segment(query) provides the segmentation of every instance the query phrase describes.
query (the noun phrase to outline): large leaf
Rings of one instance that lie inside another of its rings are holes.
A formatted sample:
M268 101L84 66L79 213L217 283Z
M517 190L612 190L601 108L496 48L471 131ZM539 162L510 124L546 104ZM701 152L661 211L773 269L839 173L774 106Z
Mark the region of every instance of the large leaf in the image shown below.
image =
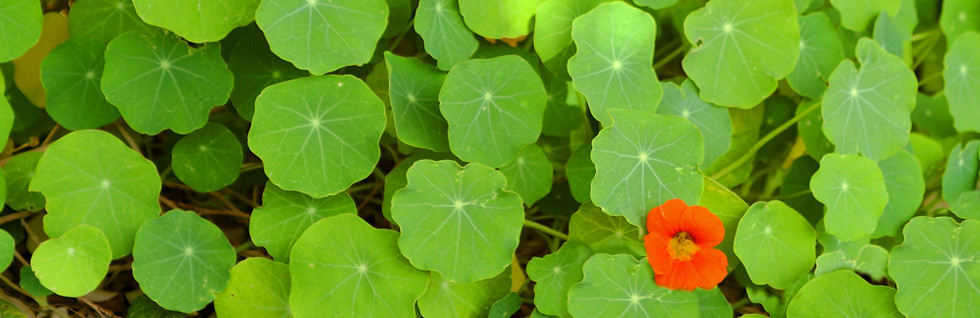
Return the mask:
M36 43L41 34L42 24L42 9L38 2L33 0L5 0L0 5L0 43L4 43L0 48L0 63L9 61L20 56Z
M459 12L458 2L454 0L420 0L418 6L415 19L415 27L419 35L424 39L426 52L438 61L438 67L443 70L449 70L458 63L466 61L477 50L479 43L464 23L463 19Z
M47 93L46 112L59 124L71 130L98 128L119 118L119 111L106 100L102 93L100 84L104 63L103 55L106 48L104 44L96 38L84 36L72 36L68 40L52 50L41 64L41 81Z
M226 289L216 294L214 304L216 315L235 317L288 318L292 317L288 301L290 286L290 279L289 266L260 257L250 257L240 262L230 269L230 279Z
M756 203L751 206L739 223L735 238L734 250L740 259L753 283L763 285L767 284L777 289L786 289L801 275L810 271L815 261L816 232L806 220L794 210L780 201L772 201L767 203Z
M448 125L439 110L439 92L447 75L432 66L413 58L400 57L389 52L385 52L385 61L389 74L389 93L394 121L399 140L409 145L439 151L449 151L448 132Z
M851 241L873 233L888 201L889 196L882 172L874 162L867 158L851 155L827 154L820 162L820 167L813 175L810 182L810 187L815 198L827 206L826 214L823 221L826 227L826 232L835 236L844 241Z
M84 224L72 229L57 238L50 239L41 243L34 252L31 258L31 266L41 284L59 295L67 297L80 297L96 289L106 274L111 260L111 252L108 241L102 231L93 226Z
M595 254L583 266L584 279L571 288L568 297L568 309L572 316L582 317L698 317L698 298L695 294L682 291L676 291L661 287L654 283L653 271L646 259L637 260L629 255Z
M226 36L232 29L249 24L254 20L256 8L258 7L260 0L132 0L137 13L146 23L167 29L192 42L212 42L220 40Z
M346 213L355 214L356 210L354 202L347 193L342 192L335 195L317 199L298 192L285 191L271 183L267 183L262 196L262 206L253 210L249 224L249 232L254 243L259 246L263 246L275 260L284 263L290 263L289 255L294 244L307 228L321 219L331 216Z
M953 42L946 55L944 62L945 68L943 74L945 85L944 89L949 105L949 110L953 117L956 130L963 132L969 131L980 132L980 110L977 106L980 101L980 65L980 32L965 32ZM979 15L976 19L980 19Z
M879 317L883 318L892 317L903 317L896 308L893 299L896 290L889 287L872 285L853 272L846 270L841 270L826 274L819 275L802 287L792 299L787 308L787 317Z

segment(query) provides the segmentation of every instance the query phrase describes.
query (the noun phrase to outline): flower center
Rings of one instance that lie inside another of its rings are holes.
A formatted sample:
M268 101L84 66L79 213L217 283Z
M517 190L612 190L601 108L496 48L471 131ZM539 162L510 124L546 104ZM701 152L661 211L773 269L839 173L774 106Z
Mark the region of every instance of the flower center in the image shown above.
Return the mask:
M674 259L680 261L689 261L700 248L695 243L692 236L688 233L683 231L674 235L674 237L670 239L668 254Z

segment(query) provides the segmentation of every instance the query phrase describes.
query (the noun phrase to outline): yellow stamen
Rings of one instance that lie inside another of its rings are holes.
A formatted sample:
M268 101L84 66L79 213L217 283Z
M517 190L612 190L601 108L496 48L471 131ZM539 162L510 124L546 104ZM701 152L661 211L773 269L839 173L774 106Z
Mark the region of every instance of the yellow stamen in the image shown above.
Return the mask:
M673 259L680 261L689 261L700 248L695 243L692 236L686 232L679 232L670 240L668 252Z

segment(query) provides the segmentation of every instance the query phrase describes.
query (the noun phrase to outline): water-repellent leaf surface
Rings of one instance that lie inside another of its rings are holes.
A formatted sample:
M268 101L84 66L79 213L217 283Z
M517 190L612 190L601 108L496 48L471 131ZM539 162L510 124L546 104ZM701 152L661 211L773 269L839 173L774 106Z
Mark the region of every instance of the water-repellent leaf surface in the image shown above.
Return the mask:
M568 310L574 317L684 317L699 316L698 298L695 294L682 291L676 291L660 287L653 282L653 271L646 259L637 260L629 255L594 254L583 266L584 279L571 288L568 297Z
M230 278L229 270L235 265L236 260L235 251L217 226L192 212L172 210L143 224L136 236L133 251L133 275L143 291L163 308L187 313L200 310L214 299L214 293L224 290Z
M389 94L395 125L399 138L407 144L436 151L449 151L448 132L448 124L439 109L439 92L447 74L440 71L435 67L424 63L416 59L402 57L385 52L385 61L389 74Z
M424 293L428 277L425 272L412 266L399 251L395 243L399 234L390 230L374 228L353 214L341 214L320 220L305 231L297 241L291 254L290 273L292 282L289 299L289 307L295 317L404 317L413 315L415 301Z
M363 81L352 76L329 75L296 79L270 86L256 99L256 108L248 138L249 148L265 162L265 172L273 183L286 190L299 191L314 197L323 197L337 193L369 175L381 155L377 144L385 126L384 106Z
M120 116L119 111L106 100L102 93L100 81L104 65L103 55L106 47L98 38L84 36L73 36L50 52L41 65L41 80L47 94L46 103L46 112L62 126L72 130L97 128L112 122Z
M854 240L874 232L879 219L888 201L889 196L882 172L870 159L853 155L827 154L820 162L820 167L811 179L810 184L814 197L827 206L826 214L823 221L826 227L826 232L846 241Z
M250 257L240 262L230 269L230 278L227 288L221 292L217 293L214 301L216 314L221 316L242 317L272 318L276 317L285 318L292 317L290 311L288 300L290 289L290 274L288 265L262 258Z
M510 263L521 232L522 208L520 196L503 188L507 182L502 174L486 166L474 163L463 167L452 161L420 160L409 169L407 174L408 186L396 192L392 200L391 216L403 228L398 240L398 247L416 268L437 271L447 280L463 283L469 283L496 276Z
M801 288L789 304L787 310L787 317L874 317L878 318L903 317L895 307L892 299L895 293L894 289L889 287L872 285L850 270L840 270L817 276Z
M39 191L47 199L46 208L47 214L44 218L44 232L51 237L58 237L79 224L93 225L103 231L112 249L112 259L120 258L130 253L137 230L145 221L159 215L160 208L157 202L161 189L161 181L154 165L107 132L94 130L83 130L70 133L50 145L38 163L37 168L29 187L29 191Z
M146 23L167 29L188 40L197 43L218 41L226 36L232 29L249 24L254 20L256 10L261 0L132 0L137 13Z
M415 26L418 33L425 41L425 50L437 60L439 68L447 71L457 64L466 61L477 50L479 43L464 23L463 19L459 12L458 2L451 0L420 0L416 11Z
M590 11L600 4L612 0L549 0L543 2L537 7L534 23L534 44L535 52L540 58L545 67L560 78L568 78L567 71L567 61L577 51L571 36L572 22L578 17Z
M623 2L602 4L573 22L571 35L578 50L568 61L568 72L576 89L586 97L592 115L606 126L612 124L608 109L619 108L633 109L651 112L655 112L663 94L656 75L651 67L656 36L656 23L650 15Z
M262 206L253 210L249 225L251 238L256 245L265 247L268 252L277 261L283 263L290 263L289 255L295 242L309 226L326 217L346 213L356 213L354 202L347 193L342 192L335 195L322 198L313 198L303 193L283 190L271 183L267 183L262 196Z
M229 185L238 177L243 157L241 144L232 132L220 124L212 123L182 138L173 146L171 166L175 175L186 184L199 192L206 192L215 191Z
M969 131L980 132L980 110L977 106L980 101L980 33L974 32L965 32L953 42L944 60L945 68L943 74L946 96L949 103L949 110L953 117L956 129L961 132ZM980 20L980 14L975 18Z
M260 35L245 36L235 44L227 61L228 66L234 77L234 86L230 96L230 100L238 113L247 121L251 121L254 111L256 98L264 88L276 83L309 75L307 71L298 70L291 64L281 59L270 51L268 42Z
M71 7L68 27L72 36L82 35L96 37L104 43L108 43L120 34L132 31L146 33L155 32L155 28L148 25L138 16L132 0L88 0L74 2Z
M67 297L80 297L97 288L102 279L106 275L111 258L109 243L102 231L92 225L82 224L68 231L59 237L47 240L41 243L34 252L31 259L31 266L41 284L59 295Z
M592 254L588 246L582 243L570 241L566 243L557 251L540 258L536 257L531 259L527 265L527 273L529 278L536 282L534 298L537 310L546 314L563 317L569 317L567 295L572 286L583 279L582 267Z
M41 34L42 18L42 10L36 1L30 0L7 0L0 4L0 43L5 43L0 48L0 62L6 62L11 60L20 56L37 42Z
M657 110L658 114L674 115L682 117L690 121L697 126L704 139L705 157L700 167L709 167L721 156L730 149L732 137L732 125L729 111L725 108L706 103L699 97L697 88L692 81L686 80L680 85L668 82L661 83L663 90L663 100Z
M781 201L772 201L767 203L756 203L751 206L739 223L735 238L734 251L745 267L753 283L770 286L780 289L786 289L801 275L811 271L815 261L816 233L807 220Z

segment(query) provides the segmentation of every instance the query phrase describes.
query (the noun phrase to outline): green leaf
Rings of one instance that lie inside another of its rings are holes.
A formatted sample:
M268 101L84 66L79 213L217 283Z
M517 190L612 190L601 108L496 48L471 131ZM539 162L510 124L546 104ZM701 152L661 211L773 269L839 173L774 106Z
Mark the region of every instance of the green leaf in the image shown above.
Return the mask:
M161 190L161 182L154 164L126 146L119 140L107 132L95 130L83 130L69 133L50 145L38 163L36 171L28 188L29 191L39 191L47 199L46 208L47 214L44 218L44 232L51 237L58 237L81 223L95 226L103 231L111 246L113 260L131 253L134 238L140 226L146 221L159 215L160 209L157 201Z
M971 243L980 233L980 221L967 220L958 225L950 218L945 217L939 218L915 217L906 225L903 232L905 240L903 244L894 248L889 261L888 271L898 286L895 302L901 312L910 316L964 317L971 316L980 311L980 270L980 246Z
M285 60L293 63L297 68L308 70L317 75L334 71L344 66L365 64L371 59L373 52L387 25L388 9L384 0L288 0L286 1L261 1L255 13L255 21L264 33L273 52Z
M545 196L552 188L553 177L554 171L551 163L541 148L535 144L531 144L524 147L519 154L517 160L510 164L499 169L499 171L507 178L507 183L506 188L515 192L520 195L525 205L530 206Z
M478 48L479 43L464 23L463 18L459 12L458 2L453 0L419 0L415 21L415 29L425 42L425 51L438 61L438 67L443 70L450 70L454 66L469 59Z
M11 235L6 231L0 229L0 270L5 271L8 267L13 259L16 246L16 243Z
M40 37L42 26L42 11L37 1L31 0L7 0L0 4L0 43L4 44L0 49L0 63L6 62L18 57L24 53L36 43Z
M640 111L615 109L611 113L613 125L602 130L593 141L592 159L596 168L596 175L591 185L591 196L595 204L611 215L624 215L631 224L642 226L648 211L670 199L679 198L691 204L696 203L701 194L703 182L698 166L704 155L703 141L697 127L681 117L654 115Z
M575 91L570 82L557 79L554 75L547 71L541 72L543 82L547 93L547 100L542 127L542 134L547 136L560 137L570 136L571 132L579 128L583 124L585 117L583 113L583 109L575 102L569 102L569 89L577 96L577 91Z
M253 241L256 245L265 247L268 252L277 261L284 263L289 263L291 250L297 239L313 224L319 220L330 216L348 213L356 215L356 209L353 199L345 192L319 199L310 197L302 193L283 190L270 182L266 184L262 197L262 206L253 210L249 224L249 232Z
M102 94L100 82L104 66L103 56L106 46L96 38L85 36L73 36L52 50L42 62L40 76L46 93L46 110L51 117L61 125L71 130L88 129L97 128L115 121L120 115L118 110L108 102Z
M907 143L911 127L910 114L915 104L917 81L915 75L909 70L901 59L884 51L877 43L863 37L858 43L856 51L861 67L860 72L849 59L842 61L831 75L829 87L823 96L822 113L824 117L823 130L829 140L836 145L836 151L845 154L861 154L875 161L879 161L889 156Z
M28 191L28 187L36 170L37 165L44 152L31 151L22 153L10 158L3 169L7 188L6 204L15 210L21 210L38 211L45 207L45 198L41 193Z
M491 278L468 283L456 282L445 279L436 271L429 272L429 281L424 294L418 301L418 308L422 317L441 318L466 317L476 317L487 316L494 303L505 296L509 291L511 283L511 271L509 266L501 273Z
M540 133L546 101L546 93L540 78L524 60L517 56L507 55L489 59L476 59L461 63L450 71L439 94L440 109L449 126L449 144L454 154L464 161L477 162L493 167L500 167L515 161L522 147L536 141Z
M925 182L922 175L922 170L917 159L910 153L905 150L901 150L877 164L882 172L888 194L888 201L872 237L897 236L904 225L915 213L922 202L925 191Z
M718 287L710 290L697 289L693 292L698 296L700 313L700 317L705 318L727 318L733 316L733 311L725 296Z
M826 154L834 151L834 146L826 137L822 128L824 120L821 111L822 105L818 105L816 109L807 114L800 119L797 125L799 137L803 140L807 153L814 159L819 160ZM797 107L796 116L800 115L805 110L809 108L820 101L810 100L805 100Z
M946 55L944 61L945 68L943 74L945 85L944 91L949 102L949 109L954 119L954 125L957 131L964 132L969 131L980 132L980 111L976 106L980 101L980 97L977 93L980 89L980 33L970 31L963 34L953 42ZM980 14L975 18L980 20Z
M534 290L534 301L537 311L550 315L564 317L570 317L568 310L568 293L572 286L583 279L582 267L592 254L591 250L587 245L573 241L569 241L556 251L541 258L535 257L528 262L526 269L528 277L536 283Z
M440 161L422 160L415 163L407 172L408 185L394 194L391 210L393 219L401 226L402 232L397 243L402 252L417 268L439 272L445 279L462 283L468 283L496 276L510 264L519 240L523 218L523 210L519 195L502 189L506 183L505 177L500 173L480 164L469 164L464 168L452 161Z
M725 253L728 259L728 271L731 272L740 263L740 259L734 254L733 245L739 222L750 207L740 197L724 186L717 182L705 176L704 181L704 189L699 200L698 205L706 208L714 214L718 216L724 226L725 232L723 241L715 247Z
M718 0L710 2L702 9L693 12L684 20L684 30L688 41L694 46L682 61L683 68L700 89L700 97L710 103L747 109L755 106L775 91L778 80L786 76L794 69L799 55L800 32L793 0Z
M164 1L152 0L133 0L137 14L148 24L165 28L190 41L198 43L218 41L225 37L232 29L249 24L254 20L256 9L259 5L260 0L222 0L214 1L192 0L168 0Z
M830 154L824 156L820 163L820 167L812 177L810 183L814 198L828 206L824 220L826 228L826 232L846 241L854 240L874 232L879 219L888 201L889 197L883 175L880 168L870 159L852 155Z
M296 243L291 253L290 272L292 281L289 299L289 307L295 317L368 317L377 316L400 317L412 316L414 312L414 302L424 293L427 279L425 272L414 268L399 252L395 244L398 235L395 231L374 228L353 214L340 214L319 221L306 230Z
M230 184L238 177L243 159L242 146L238 140L232 132L220 124L212 123L180 139L174 146L172 150L172 166L174 174L183 182L198 192L209 192L218 190Z
M970 31L975 31L980 32L980 3L969 0L947 0L942 2L942 6L939 23L948 43L952 44L963 34Z
M82 224L66 232L58 238L50 239L41 243L34 252L31 258L31 266L39 281L47 288L61 296L68 297L80 297L96 289L106 274L112 257L109 243L102 231L91 225Z
M614 216L607 214L590 202L586 202L571 217L569 223L569 232L570 242L580 242L588 245L595 253L622 254L630 254L637 257L645 256L645 251L640 228L631 224L623 216Z
M45 297L52 294L53 292L49 290L41 284L34 272L30 266L22 266L20 269L19 276L20 280L19 282L20 286L32 296L35 297Z
M802 287L789 304L787 310L787 316L792 317L903 317L896 308L892 299L895 293L894 289L889 287L872 285L851 271L843 270L823 275L819 275Z
M132 317L159 318L186 318L185 314L164 309L144 294L130 301L130 305L127 311L127 316Z
M584 279L571 288L568 296L569 312L575 317L697 317L699 312L697 296L692 293L667 289L653 283L654 277L652 269L645 258L638 261L629 255L595 254L583 266Z
M232 50L228 62L228 67L234 77L234 86L230 96L230 100L236 111L247 121L251 121L254 111L256 98L264 88L277 83L309 75L308 71L303 71L296 68L291 64L281 59L270 51L268 41L260 34L252 34L239 40Z
M734 252L742 262L753 283L763 285L767 284L778 289L786 289L801 275L811 271L815 261L816 233L807 220L781 201L771 201L767 203L756 203L751 206L739 223L734 240Z
M384 106L364 82L352 76L324 76L300 78L269 86L256 100L256 108L248 138L249 149L264 161L265 172L273 183L286 190L302 192L314 197L323 197L337 193L369 175L380 156L379 141L385 126Z
M391 222L393 222L391 215L391 199L397 191L403 188L407 185L407 171L416 161L424 159L439 160L458 160L449 153L435 153L423 151L419 151L411 156L402 160L390 171L385 175L384 190L384 194L382 202L382 210L383 216Z
M912 113L912 122L918 127L924 130L931 136L940 137L949 137L957 133L954 127L954 119L951 114L947 100L944 95L930 96L921 93L917 94L916 106Z
M732 137L732 125L729 111L725 108L706 103L699 97L697 88L691 80L685 80L680 86L670 82L661 83L664 93L663 100L657 110L657 114L673 115L682 117L690 121L697 126L703 137L705 150L704 161L699 165L704 168L709 167L720 157L730 149Z
M216 294L214 302L216 315L238 317L278 317L287 318L291 317L288 299L290 288L290 275L288 266L271 260L255 257L250 257L240 262L230 269L230 279L225 290Z
M399 140L409 145L441 152L449 150L448 133L448 125L439 110L439 92L447 75L434 67L413 58L401 57L385 51L385 63L390 74L389 79L390 97L395 126Z
M381 38L388 38L397 36L406 30L407 24L412 21L412 10L417 1L407 0L386 0L386 4L389 10L388 21L386 29Z
M236 253L220 229L214 224L191 212L176 210L172 210L159 217L146 221L137 233L133 250L133 275L146 295L166 309L188 313L202 309L215 298L214 293L225 289L230 278L229 270L235 265Z
M972 190L976 188L980 166L980 140L972 140L965 145L957 144L951 151L946 162L946 168L942 178L942 194L946 201L953 204L957 203L962 193Z
M206 44L197 48L190 48L176 36L162 31L147 34L125 33L109 43L105 52L105 67L102 77L101 85L107 100L118 108L126 122L135 130L145 134L154 135L167 128L181 134L185 134L204 126L211 108L223 104L228 100L232 87L233 77L220 55L220 44Z
M69 33L73 36L89 36L98 38L104 43L108 43L119 35L131 31L143 33L152 33L156 29L147 24L138 16L132 0L87 0L74 2L71 6L68 22Z
M522 298L514 292L510 292L503 298L497 301L493 304L487 318L510 318L519 310L522 304Z
M534 50L540 58L546 68L563 80L568 78L566 65L568 60L576 51L576 47L572 45L573 41L571 36L572 24L576 18L590 11L600 4L612 0L552 0L543 2L537 7L534 25Z
M815 275L821 275L842 269L858 271L869 276L872 280L879 281L885 277L887 263L889 256L888 251L881 247L876 245L867 244L863 246L857 255L849 256L845 250L839 250L826 253L819 256L816 260L816 266Z
M592 149L591 145L586 144L578 148L573 151L567 161L565 167L566 176L572 194L576 201L583 203L591 201L591 183L595 176L596 171L595 166L592 162L590 157Z
M666 8L675 5L679 0L632 0L636 5L643 6L653 9L657 10Z
M459 0L460 11L467 27L482 36L493 39L508 38L515 38L529 33L532 20L535 14L535 9L542 0L505 0L495 1L473 0Z
M651 16L640 10L621 2L615 2L601 5L574 21L571 34L577 48L577 53L568 60L568 72L576 89L586 97L592 115L605 126L611 125L611 118L608 110L615 108L623 108L655 112L663 94L656 75L651 67L656 36L656 22Z
M955 203L950 206L950 210L957 216L964 219L980 219L980 191L968 191L962 193L958 198Z
M846 28L855 31L864 31L873 19L878 15L880 11L884 10L893 15L897 14L901 5L901 1L891 0L831 0L829 1L840 14L841 25Z
M833 70L845 56L842 44L830 20L824 12L817 12L799 18L800 40L799 45L800 49L799 58L793 71L786 76L789 85L801 95L814 99L820 99L827 87L826 81Z

